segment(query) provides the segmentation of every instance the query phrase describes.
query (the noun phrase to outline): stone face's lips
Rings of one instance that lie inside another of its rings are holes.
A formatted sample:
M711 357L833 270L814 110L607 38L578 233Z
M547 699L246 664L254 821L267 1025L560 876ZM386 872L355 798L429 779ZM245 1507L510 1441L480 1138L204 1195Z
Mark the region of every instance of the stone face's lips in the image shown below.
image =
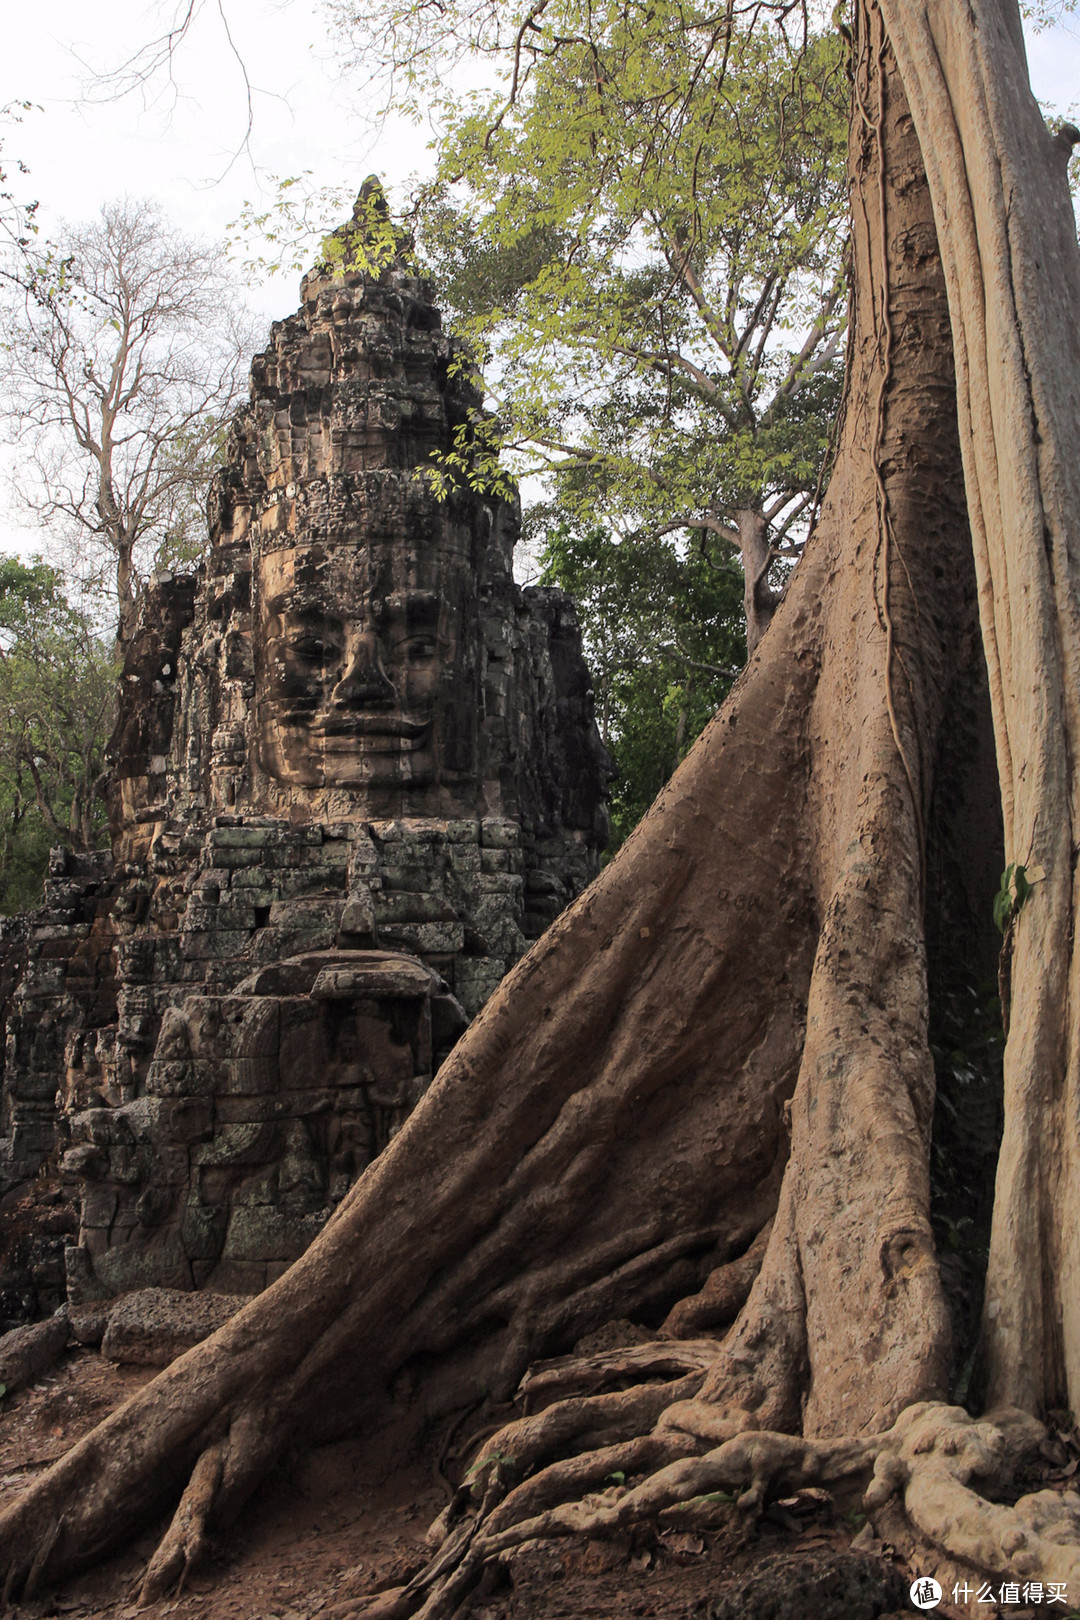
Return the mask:
M391 738L415 745L430 731L430 722L402 715L359 712L313 723L299 715L294 723L303 725L311 739L324 743L346 742L353 743L364 739Z

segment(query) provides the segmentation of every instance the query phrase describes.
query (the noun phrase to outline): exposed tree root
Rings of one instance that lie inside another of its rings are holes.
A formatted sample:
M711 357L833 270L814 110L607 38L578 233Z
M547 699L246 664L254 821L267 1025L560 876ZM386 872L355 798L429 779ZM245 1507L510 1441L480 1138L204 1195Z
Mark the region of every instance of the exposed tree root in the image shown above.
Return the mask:
M648 1432L672 1399L690 1399L704 1379L704 1369L672 1384L640 1384L628 1390L561 1400L539 1413L507 1424L487 1441L469 1473L484 1477L496 1471L521 1477L535 1468L537 1458L554 1456L566 1450L589 1450L601 1445L616 1443Z
M226 1450L221 1443L209 1447L200 1455L167 1532L150 1562L141 1585L139 1601L143 1606L156 1602L174 1586L181 1588L189 1570L196 1564L204 1548L207 1522L222 1480Z
M1045 1427L1026 1414L1009 1408L976 1421L961 1408L926 1402L908 1407L886 1433L843 1439L813 1439L744 1427L745 1413L726 1418L706 1402L682 1401L678 1421L632 1441L551 1465L503 1496L489 1476L479 1510L447 1536L432 1562L398 1595L396 1614L446 1620L480 1577L485 1565L529 1541L565 1536L609 1537L643 1523L708 1523L735 1501L742 1512L758 1514L769 1499L809 1486L834 1487L848 1480L859 1483L866 1512L876 1514L897 1497L909 1522L939 1549L968 1568L1024 1580L1066 1583L1080 1579L1080 1497L1043 1490L1008 1507L988 1500L970 1485L976 1480L984 1492L1007 1490L1018 1466L1037 1451ZM686 1455L686 1446L696 1427L712 1440L726 1427L730 1437L698 1455ZM634 1485L625 1483L629 1475L645 1475Z
M687 1339L706 1329L730 1325L746 1301L763 1262L773 1226L771 1218L761 1230L745 1253L711 1272L703 1287L698 1293L677 1302L663 1323L661 1331L677 1339Z
M548 1401L565 1391L592 1392L605 1386L626 1382L639 1383L648 1379L669 1379L696 1373L704 1375L716 1357L716 1340L706 1339L695 1341L687 1338L675 1345L662 1340L590 1354L553 1358L530 1367L522 1379L518 1391L526 1412L539 1401Z

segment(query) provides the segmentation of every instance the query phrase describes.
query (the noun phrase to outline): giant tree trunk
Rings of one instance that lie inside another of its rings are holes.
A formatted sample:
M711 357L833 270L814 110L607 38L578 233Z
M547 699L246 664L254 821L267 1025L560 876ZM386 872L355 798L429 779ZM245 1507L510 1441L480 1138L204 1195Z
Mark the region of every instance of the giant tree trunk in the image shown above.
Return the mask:
M958 167L921 73L968 72L968 15L979 13L986 105L999 95L1007 0L933 8L955 30L935 53L916 29L921 7L882 0L914 98L918 139L877 8L857 12L852 160L855 297L845 425L825 512L768 634L725 706L612 865L518 966L455 1051L416 1113L292 1270L216 1335L168 1369L57 1463L0 1519L0 1564L12 1586L52 1578L94 1556L191 1481L145 1588L155 1592L197 1552L205 1523L230 1518L283 1447L373 1423L406 1406L419 1421L490 1395L505 1400L532 1358L567 1351L589 1327L626 1315L673 1333L738 1315L726 1338L638 1356L650 1377L666 1356L677 1382L555 1407L515 1427L513 1447L488 1444L484 1512L401 1609L451 1613L463 1580L516 1537L622 1523L724 1483L741 1483L752 1506L773 1481L876 1470L867 1500L876 1509L898 1488L913 1521L979 1567L1059 1572L1064 1554L1019 1531L1005 1509L984 1509L964 1483L1038 1430L1018 1420L990 1430L947 1408L951 1331L931 1234L928 1162L935 1084L927 1042L925 874L970 807L934 796L950 717L975 710L986 671L975 626L978 595L996 715L1010 857L1047 867L1015 929L1009 1094L988 1320L993 1389L1032 1406L1063 1388L1053 1330L1055 1297L1072 1313L1074 1242L1059 1181L1038 1181L1023 1111L1034 1102L1063 1121L1069 1110L1072 874L1066 671L1071 669L1075 577L1063 524L1074 470L1050 461L1057 394L1025 410L1007 348L1042 272L972 278L954 196L930 175L939 217L955 235L942 268L920 148ZM991 838L967 857L988 916L1001 853ZM572 1500L619 1466L631 1486L603 1509ZM512 1449L520 1473L549 1461L556 1432L560 1462L525 1479L505 1498L499 1458ZM1036 1317L1044 1326L1036 1372L1025 1376L1016 1348ZM1009 105L998 139L1030 138L1029 109ZM1000 348L970 338L981 299ZM965 512L965 472L979 568L978 590ZM1055 1173L1073 1174L1069 1134ZM993 156L976 118L980 162Z
M881 0L926 159L949 295L958 378L958 400L984 642L989 668L1008 861L1043 874L1013 928L1010 1038L1006 1050L1006 1127L1000 1160L984 1327L991 1396L1027 1407L1067 1405L1080 1410L1080 1254L1076 1192L1080 1170L1080 966L1074 928L1080 909L1076 853L1080 843L1080 404L1080 264L1066 174L1075 128L1050 138L1028 88L1019 13L1007 0L972 7L978 26L970 26L966 8Z

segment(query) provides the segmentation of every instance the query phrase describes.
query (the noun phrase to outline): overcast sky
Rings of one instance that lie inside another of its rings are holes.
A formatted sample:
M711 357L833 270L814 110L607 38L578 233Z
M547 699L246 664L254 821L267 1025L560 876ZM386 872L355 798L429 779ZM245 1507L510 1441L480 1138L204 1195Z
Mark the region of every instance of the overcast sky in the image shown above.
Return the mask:
M399 121L377 137L352 85L342 80L319 8L303 0L229 0L226 10L233 51L215 0L207 2L176 56L174 86L162 79L117 101L87 101L85 92L93 71L117 67L142 42L153 39L177 8L171 0L148 5L145 0L48 0L48 4L22 5L5 22L0 77L0 105L23 100L34 104L17 127L4 126L5 156L21 158L31 171L25 185L41 203L40 219L46 234L55 218L82 219L118 195L155 197L179 227L218 239L246 200L268 196L268 177L311 170L316 184L358 183L374 169L398 184L425 164L428 133ZM280 314L293 306L291 279L251 296L267 313ZM254 123L249 153L240 153L247 118L244 68L252 84Z
M319 7L308 0L228 0L226 13L235 46L254 88L254 125L249 155L236 156L244 136L246 109L242 70L231 50L215 0L209 0L176 61L176 88L159 83L154 94L132 94L117 102L87 102L84 92L92 71L116 67L176 12L173 0L41 0L7 7L0 60L0 106L21 100L36 104L18 125L0 125L6 163L17 156L29 167L25 192L41 201L40 218L45 235L57 219L83 220L118 195L156 198L177 226L219 240L246 200L266 199L267 176L312 171L314 183L355 187L372 170L392 188L425 166L428 132L397 121L377 135L366 117L355 85L341 79ZM1080 102L1080 40L1075 23L1031 38L1029 49L1033 85L1039 98L1064 113ZM267 320L290 313L298 301L294 274L249 290L250 300ZM10 514L0 528L20 550L34 548L35 538Z

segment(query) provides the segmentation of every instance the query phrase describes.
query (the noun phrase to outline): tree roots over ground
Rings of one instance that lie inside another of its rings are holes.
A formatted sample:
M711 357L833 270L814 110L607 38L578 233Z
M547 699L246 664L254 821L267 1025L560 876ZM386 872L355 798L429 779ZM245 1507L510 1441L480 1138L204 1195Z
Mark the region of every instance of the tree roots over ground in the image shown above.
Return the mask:
M1080 634L1074 634L1080 551L1067 526L1080 509L1075 315L1080 279L1063 167L1025 86L1015 9L1005 1L863 4L854 33L852 314L846 413L826 508L771 627L730 699L615 862L519 965L461 1042L412 1118L291 1272L74 1446L0 1520L0 1562L10 1593L74 1571L179 1497L174 1521L145 1575L144 1601L182 1579L211 1526L228 1525L269 1467L293 1446L508 1402L531 1361L556 1356L524 1382L525 1413L490 1437L437 1528L434 1561L383 1609L449 1617L490 1560L535 1537L607 1533L643 1520L703 1524L730 1496L755 1513L770 1492L810 1484L857 1490L895 1544L907 1535L968 1569L1080 1583L1080 1500L1043 1493L1003 1506L1010 1475L1043 1434L1031 1413L1066 1404L1080 1386L1080 1283L1073 1224L1076 1044L1071 760L1080 759ZM1010 927L1012 1020L1005 1060L1004 1124L978 1376L997 1409L978 1422L949 1399L974 1346L945 1292L932 1222L935 1077L927 1037L929 977L946 958L994 972L985 931L1006 855L1046 874ZM581 1337L616 1318L646 1324L654 1341L567 1360Z

